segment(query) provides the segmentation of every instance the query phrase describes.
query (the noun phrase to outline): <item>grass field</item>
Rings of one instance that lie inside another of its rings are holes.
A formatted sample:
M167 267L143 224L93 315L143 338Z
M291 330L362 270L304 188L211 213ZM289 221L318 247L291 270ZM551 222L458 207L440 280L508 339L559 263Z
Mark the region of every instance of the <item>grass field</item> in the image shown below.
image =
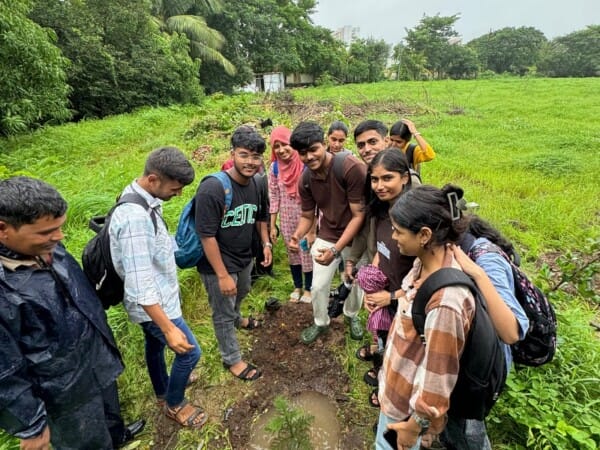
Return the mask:
M0 140L0 177L23 173L41 178L55 185L69 202L69 218L65 228L67 248L77 256L92 233L85 227L90 216L104 213L124 186L141 173L147 152L162 145L175 145L189 154L200 145L212 145L213 152L197 168L198 177L215 170L227 156L229 134L238 125L271 117L275 124L295 125L299 118L312 118L327 127L333 119L344 119L352 129L362 119L375 118L390 124L402 115L412 119L438 155L423 167L424 182L440 186L450 181L465 188L467 200L479 203L479 214L493 223L518 245L527 271L533 275L549 255L575 255L583 260L594 257L600 237L600 123L600 79L573 79L503 78L473 81L397 82L302 89L279 95L226 97L216 94L199 107L147 108L131 114L43 129L29 135ZM588 325L598 304L558 290L552 294L560 320L560 347L555 362L541 368L520 370L509 379L509 388L488 420L495 448L597 448L600 444L599 385L600 346ZM141 333L129 323L120 308L109 311L109 318L129 367L120 380L126 416L137 417L150 405L151 390L144 370ZM204 349L202 375L212 383L225 383L202 289L195 273L181 272L185 313ZM280 279L259 283L247 302L250 309L268 295L287 297L289 283ZM187 188L182 197L172 200L165 208L165 218L173 230L184 203L193 195L195 188ZM276 248L280 273L286 273L283 247ZM341 357L353 373L353 348ZM0 449L13 448L15 442L0 435ZM359 380L353 388L358 402L365 398ZM204 431L203 442L210 442L211 428ZM284 107L301 103L301 108Z

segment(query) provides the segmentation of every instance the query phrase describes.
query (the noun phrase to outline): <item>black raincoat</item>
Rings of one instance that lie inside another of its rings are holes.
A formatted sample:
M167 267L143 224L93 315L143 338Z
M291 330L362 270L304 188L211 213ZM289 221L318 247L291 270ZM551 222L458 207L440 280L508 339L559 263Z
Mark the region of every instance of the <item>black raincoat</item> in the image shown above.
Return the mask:
M0 428L19 438L28 438L39 434L47 424L47 416L63 415L88 402L113 382L123 370L123 364L100 302L77 262L60 244L55 251L50 265L21 265L13 271L0 265Z

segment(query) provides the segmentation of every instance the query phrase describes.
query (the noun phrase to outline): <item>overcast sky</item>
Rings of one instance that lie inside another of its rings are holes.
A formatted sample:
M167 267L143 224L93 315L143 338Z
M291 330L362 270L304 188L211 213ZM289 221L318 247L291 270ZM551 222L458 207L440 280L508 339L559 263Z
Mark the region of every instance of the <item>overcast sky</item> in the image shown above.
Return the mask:
M508 27L531 26L541 31L550 39L584 28L588 25L600 25L600 0L411 0L319 0L316 13L312 17L315 24L334 30L347 25L360 28L359 37L364 38L384 39L388 44L396 44L406 36L405 28L414 28L425 14L429 16L437 15L448 16L460 13L460 18L455 24L455 29L461 36L465 43L490 31Z

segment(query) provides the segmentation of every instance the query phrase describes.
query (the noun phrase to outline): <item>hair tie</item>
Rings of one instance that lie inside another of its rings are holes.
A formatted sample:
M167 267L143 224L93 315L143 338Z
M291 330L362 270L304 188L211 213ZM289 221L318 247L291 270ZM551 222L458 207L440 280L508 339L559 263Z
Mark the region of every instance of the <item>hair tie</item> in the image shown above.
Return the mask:
M452 221L458 221L461 217L461 209L466 209L466 204L464 199L459 199L456 192L450 192L446 194L450 210L450 214Z

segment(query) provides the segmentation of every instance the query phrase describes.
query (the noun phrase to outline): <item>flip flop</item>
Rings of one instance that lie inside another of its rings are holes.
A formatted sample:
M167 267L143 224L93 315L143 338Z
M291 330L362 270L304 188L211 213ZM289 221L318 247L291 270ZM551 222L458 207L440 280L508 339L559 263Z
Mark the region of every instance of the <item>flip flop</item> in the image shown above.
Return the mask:
M299 302L302 303L308 304L312 303L312 299L311 295L302 295L300 298Z
M360 360L363 361L368 362L373 360L373 354L371 350L372 344L365 344L356 350L355 356Z
M368 399L369 405L376 408L380 408L380 405L378 399L378 388L374 388L369 395Z
M239 328L245 330L253 330L262 327L262 321L254 318L253 316L248 316L247 320L247 324L245 326L241 325L241 320L240 323Z
M295 290L290 294L289 299L289 301L292 303L297 303L300 301L301 293L301 292Z
M223 363L224 367L227 368L232 375L243 381L254 381L261 377L262 373L257 367L249 363L247 363L246 367L237 375L230 371L230 365ZM254 375L250 376L248 374L254 370L255 371Z
M377 379L378 371L380 369L371 368L364 374L363 379L365 383L371 386L376 387L378 386L378 377Z

